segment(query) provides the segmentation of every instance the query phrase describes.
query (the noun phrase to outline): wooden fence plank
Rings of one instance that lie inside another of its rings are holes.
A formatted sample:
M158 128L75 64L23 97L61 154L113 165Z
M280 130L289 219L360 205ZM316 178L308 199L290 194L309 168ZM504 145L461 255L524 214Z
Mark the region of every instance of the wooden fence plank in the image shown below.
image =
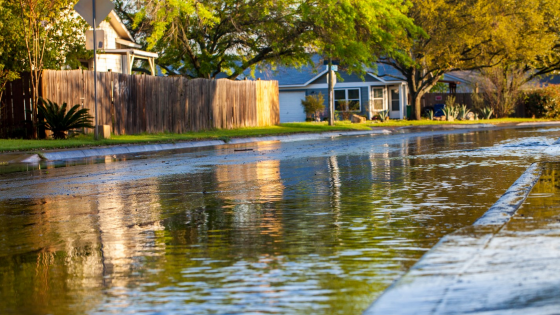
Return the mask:
M254 126L265 126L279 123L278 83L274 81L244 81L195 79L191 80L181 77L157 77L142 75L127 75L115 73L98 73L98 123L110 125L113 133L117 135L126 134L198 131L214 129L227 129ZM65 71L45 70L43 74L42 87L42 96L60 104L66 102L70 106L80 104L89 111L92 117L95 113L93 72L78 70ZM26 111L31 109L31 99L28 75L24 81L9 83L2 99L3 106L0 110L0 133L3 137L20 122L31 118Z

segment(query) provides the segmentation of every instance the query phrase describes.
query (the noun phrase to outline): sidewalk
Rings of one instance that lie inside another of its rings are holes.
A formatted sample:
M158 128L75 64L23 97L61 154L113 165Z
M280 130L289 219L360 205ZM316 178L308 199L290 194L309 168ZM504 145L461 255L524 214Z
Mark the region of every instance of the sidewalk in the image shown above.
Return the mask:
M473 225L445 237L404 276L387 290L364 314L524 314L560 314L560 161L533 165L488 212Z

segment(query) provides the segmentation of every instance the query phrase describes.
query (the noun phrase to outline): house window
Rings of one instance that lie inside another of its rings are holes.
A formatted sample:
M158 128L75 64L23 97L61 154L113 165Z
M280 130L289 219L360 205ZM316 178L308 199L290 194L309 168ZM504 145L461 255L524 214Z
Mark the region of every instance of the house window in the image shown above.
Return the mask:
M334 91L335 110L340 111L345 111L346 109L341 106L341 102L346 101L348 102L348 107L349 111L361 111L361 105L360 88L356 89L338 89Z
M372 96L373 110L377 111L381 111L384 110L384 92L383 88L372 88Z

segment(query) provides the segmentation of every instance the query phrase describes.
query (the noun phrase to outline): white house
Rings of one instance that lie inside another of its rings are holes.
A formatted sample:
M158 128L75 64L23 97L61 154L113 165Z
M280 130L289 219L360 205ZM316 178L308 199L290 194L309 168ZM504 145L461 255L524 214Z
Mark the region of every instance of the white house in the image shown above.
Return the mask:
M340 72L341 79L334 86L335 110L343 110L338 105L338 101L344 100L350 102L350 111L370 119L381 111L387 111L392 119L402 119L406 117L406 106L408 102L408 87L406 81L385 75L398 75L395 70L385 65L379 64L376 73L368 72L362 80L358 75ZM256 72L255 77L265 80L277 80L279 84L280 112L280 122L299 122L307 120L300 102L308 95L323 93L326 102L328 93L327 80L327 71L326 66L317 66L315 67L304 67L303 69L281 68L273 72ZM324 116L328 116L328 106L326 106Z
M96 31L97 49L97 70L103 72L109 71L126 74L131 74L134 61L137 59L143 59L148 61L152 76L156 74L155 61L159 54L140 50L141 46L135 43L133 38L115 12L111 11L108 17L109 21L103 20ZM93 29L86 31L86 49L93 50ZM84 61L89 69L93 69L93 58L89 60Z

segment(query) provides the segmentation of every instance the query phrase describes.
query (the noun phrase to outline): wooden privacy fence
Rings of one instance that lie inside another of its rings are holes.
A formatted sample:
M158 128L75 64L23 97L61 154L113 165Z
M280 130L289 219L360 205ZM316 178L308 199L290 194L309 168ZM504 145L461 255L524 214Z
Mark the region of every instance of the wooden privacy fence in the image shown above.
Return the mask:
M114 134L119 135L127 134L171 132L177 133L215 129L264 126L279 124L279 93L277 81L244 81L195 79L191 80L181 77L158 77L142 75L128 75L108 72L98 73L98 124L110 125ZM40 89L42 97L61 104L65 102L69 105L79 104L90 111L94 115L94 75L92 71L72 70L66 71L44 70ZM0 113L0 136L11 136L7 130L12 130L17 126L28 128L30 103L29 82L28 78L11 82L2 99L2 109Z
M449 96L453 96L456 98L455 103L458 104L465 104L468 108L472 108L473 103L472 100L472 93L457 93L453 94L447 93L426 93L422 98L422 108L432 107L436 104L445 104L445 102Z
M7 83L0 102L0 137L28 138L32 136L33 129L31 122L31 105L32 101L31 88L31 78L29 73L20 73L20 79Z
M128 134L170 132L180 133L188 131L194 131L275 125L279 123L279 93L277 81L244 81L195 79L191 80L181 77L158 77L142 75L129 75L105 72L98 74L98 114L99 124L111 125L113 133L117 135ZM67 71L56 71L48 70L43 72L43 83L42 96L58 103L81 104L93 115L94 111L93 84L93 72L77 70Z

